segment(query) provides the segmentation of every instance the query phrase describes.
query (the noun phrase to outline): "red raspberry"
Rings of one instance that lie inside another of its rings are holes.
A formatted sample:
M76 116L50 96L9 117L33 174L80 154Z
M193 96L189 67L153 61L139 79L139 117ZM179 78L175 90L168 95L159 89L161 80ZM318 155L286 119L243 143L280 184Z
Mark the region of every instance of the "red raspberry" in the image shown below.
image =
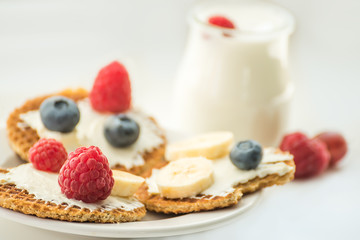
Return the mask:
M309 139L304 141L299 142L296 146L290 149L289 150L292 155L294 155L294 160L296 167L295 178L305 178L314 176L319 174L323 172L328 167L330 156L325 144L319 140L313 139Z
M67 153L62 143L57 141L54 139L50 139L42 138L30 148L29 153L29 160L33 165L36 169L44 171L54 172L58 173L67 158Z
M314 137L324 142L326 145L331 157L330 158L330 166L333 166L337 164L345 155L347 151L347 144L345 139L340 133L332 132L324 132Z
M96 110L100 112L111 112L115 113L122 112L130 108L131 102L131 86L129 77L128 73L126 69L123 65L115 61L100 70L96 78L92 89L90 93L90 100L92 107Z
M280 149L283 151L289 151L303 141L309 140L308 139L308 137L304 134L300 132L293 132L295 133L288 134L284 136L280 145Z
M68 159L64 164L60 171L58 181L62 192L69 198L83 201L87 203L93 203L107 198L110 194L114 184L114 180L112 176L112 170L110 169L108 161L99 148L94 146L87 147L81 147L70 153Z
M235 25L227 18L223 16L213 16L208 19L208 23L210 23L210 24L225 28L234 29L235 27Z

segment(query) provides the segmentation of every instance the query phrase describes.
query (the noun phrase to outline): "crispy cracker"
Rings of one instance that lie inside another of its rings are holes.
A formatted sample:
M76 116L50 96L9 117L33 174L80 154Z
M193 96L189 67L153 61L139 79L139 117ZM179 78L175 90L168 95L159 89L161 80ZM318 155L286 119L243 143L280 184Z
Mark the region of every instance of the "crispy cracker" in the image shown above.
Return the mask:
M81 88L77 89L67 89L59 93L46 95L29 100L22 106L14 110L10 115L7 121L7 132L10 146L23 160L28 161L28 154L29 150L40 138L36 131L30 127L21 126L22 120L20 119L20 115L33 110L38 110L41 104L46 98L57 95L65 96L74 100L74 101L78 101L88 97L88 92L84 89ZM144 175L149 174L149 171L153 168L160 168L166 164L164 157L166 141L165 135L163 134L160 136L164 139L164 143L150 152L143 153L144 165L135 166L130 169L127 169L123 166L119 164L111 167L114 169L125 170L137 175ZM150 117L153 122L157 124L155 120Z
M269 187L275 185L282 185L290 181L294 178L295 168L294 160L282 161L293 168L293 170L281 176L277 174L268 175L262 178L257 177L247 182L234 187L235 190L225 196L210 196L212 195L192 197L181 199L169 199L162 197L158 194L154 195L149 193L147 185L143 185L136 194L138 199L145 204L147 210L169 214L179 214L211 210L232 206L238 203L243 194L254 192L266 187Z
M212 210L219 208L223 208L227 207L232 206L238 203L243 194L239 189L235 189L235 191L225 196L199 196L195 198L172 199L168 199L160 196L159 194L155 195L149 194L147 185L143 185L136 194L136 196L140 201L144 203L147 210L161 213L172 214L179 214Z
M126 222L142 220L146 213L145 207L137 208L131 211L127 211L122 209L114 209L110 211L103 209L91 210L74 206L69 207L65 204L60 205L42 200L36 199L34 195L29 193L25 190L17 188L15 184L3 183L0 182L0 207L6 208L29 215L34 215L41 218L48 218L66 221L77 222L88 222L107 223ZM0 173L7 173L7 170L0 169Z

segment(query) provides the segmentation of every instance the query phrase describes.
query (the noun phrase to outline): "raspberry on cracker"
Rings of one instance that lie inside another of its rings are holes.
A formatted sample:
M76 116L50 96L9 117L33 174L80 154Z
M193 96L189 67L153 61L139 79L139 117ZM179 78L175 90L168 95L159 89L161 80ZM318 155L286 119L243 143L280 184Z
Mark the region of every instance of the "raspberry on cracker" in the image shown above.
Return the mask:
M110 194L114 184L114 179L112 176L112 172L109 166L107 158L102 153L98 147L92 146L90 147L81 147L70 153L68 159L60 170L58 181L62 192L69 198L73 198L77 200L81 200L87 203L93 203L107 198Z
M123 112L129 109L131 105L131 86L130 82L129 75L126 69L120 62L114 61L100 70L96 78L92 89L90 93L90 100L92 107L96 110L100 112L109 112L116 113Z
M36 169L44 171L53 172L58 173L67 158L67 153L62 143L57 141L54 139L41 139L31 147L29 151L29 160L33 165Z

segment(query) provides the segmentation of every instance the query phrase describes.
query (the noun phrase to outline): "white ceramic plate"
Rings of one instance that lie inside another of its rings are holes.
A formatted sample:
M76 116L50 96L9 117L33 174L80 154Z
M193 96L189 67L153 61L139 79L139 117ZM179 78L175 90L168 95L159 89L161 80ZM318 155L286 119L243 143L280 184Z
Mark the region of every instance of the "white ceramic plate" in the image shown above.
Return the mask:
M146 216L142 221L136 222L113 224L79 223L66 222L55 220L38 218L34 216L22 214L8 209L0 208L0 216L6 219L38 228L60 232L89 236L126 238L170 236L198 232L214 228L225 224L239 216L255 204L261 196L261 192L257 192L246 196L241 199L240 203L233 207L212 211L198 213L194 213L176 216L172 215L159 214L148 212ZM21 164L23 162L12 152L7 143L6 134L4 129L0 129L0 151L1 155L0 162L0 167L4 168L11 167ZM169 133L169 141L180 138L179 134Z

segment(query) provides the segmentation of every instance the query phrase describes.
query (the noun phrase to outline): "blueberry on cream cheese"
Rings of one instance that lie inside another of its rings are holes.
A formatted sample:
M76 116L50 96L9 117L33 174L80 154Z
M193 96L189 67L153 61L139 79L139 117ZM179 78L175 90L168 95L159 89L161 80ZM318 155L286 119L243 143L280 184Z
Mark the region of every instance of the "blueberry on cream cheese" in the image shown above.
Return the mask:
M263 153L261 145L257 142L253 140L249 140L245 141L242 141L237 143L233 148L230 153L230 158L233 164L238 168L244 170L249 170L257 168L257 167L260 163L263 155Z
M114 115L109 117L105 123L104 130L104 135L107 141L114 147L121 148L129 146L136 142L139 136L140 132L140 127L137 122L130 118L124 114Z
M78 123L80 119L80 113L77 104L72 100L68 98L61 96L55 96L46 99L42 103L40 107L40 116L43 123L48 130L55 131L65 133L71 132L75 128Z

